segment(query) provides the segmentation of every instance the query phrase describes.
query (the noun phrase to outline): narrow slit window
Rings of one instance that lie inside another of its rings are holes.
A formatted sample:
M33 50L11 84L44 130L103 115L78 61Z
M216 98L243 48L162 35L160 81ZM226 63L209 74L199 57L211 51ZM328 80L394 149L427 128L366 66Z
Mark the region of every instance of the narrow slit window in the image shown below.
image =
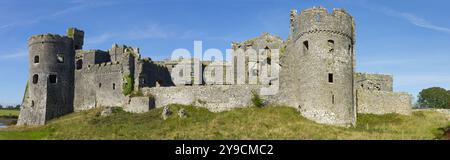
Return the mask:
M348 54L352 54L352 46L350 44L348 47Z
M102 84L100 82L99 84L99 88L101 88Z
M49 82L53 84L57 83L57 75L49 75Z
M334 74L330 73L328 75L328 82L330 83L334 83L333 75Z
M114 82L113 85L113 90L115 90L116 86Z
M335 104L335 97L336 96L332 95L332 104Z

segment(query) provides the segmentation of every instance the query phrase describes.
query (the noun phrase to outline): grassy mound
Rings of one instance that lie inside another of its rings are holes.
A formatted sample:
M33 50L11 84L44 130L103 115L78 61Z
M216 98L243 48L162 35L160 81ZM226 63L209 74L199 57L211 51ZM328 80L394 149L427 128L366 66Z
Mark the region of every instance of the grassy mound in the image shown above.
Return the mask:
M358 123L355 127L347 128L318 124L302 117L293 108L285 107L267 107L261 108L253 107L218 113L213 113L203 108L198 108L191 106L171 105L172 115L165 121L161 119L162 108L154 109L147 113L135 114L119 111L108 117L99 117L100 109L96 109L75 113L53 120L47 126L33 127L13 127L5 129L0 129L0 139L434 139L439 138L444 134L442 128L450 124L447 118L443 115L435 112L427 111L415 112L410 116L391 114L381 116L364 114L358 115ZM188 117L183 119L178 117L177 112L181 107L187 111Z

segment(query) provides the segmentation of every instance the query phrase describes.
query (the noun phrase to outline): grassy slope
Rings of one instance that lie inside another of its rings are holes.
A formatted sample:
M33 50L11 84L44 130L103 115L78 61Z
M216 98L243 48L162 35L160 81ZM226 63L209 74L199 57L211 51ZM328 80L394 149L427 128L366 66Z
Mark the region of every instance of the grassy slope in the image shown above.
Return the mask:
M48 125L40 127L16 127L0 130L0 139L432 139L443 133L438 128L448 126L450 123L444 115L433 112L416 112L411 116L406 116L391 114L381 116L371 115L359 115L357 126L350 128L344 128L318 124L301 117L293 108L283 107L252 108L238 109L232 111L217 113L212 113L206 110L189 106L172 105L170 109L174 112L168 120L164 121L160 118L162 109L155 109L143 114L133 114L120 111L109 117L100 117L98 109L71 114L52 121ZM179 108L186 108L189 117L181 120L176 114Z

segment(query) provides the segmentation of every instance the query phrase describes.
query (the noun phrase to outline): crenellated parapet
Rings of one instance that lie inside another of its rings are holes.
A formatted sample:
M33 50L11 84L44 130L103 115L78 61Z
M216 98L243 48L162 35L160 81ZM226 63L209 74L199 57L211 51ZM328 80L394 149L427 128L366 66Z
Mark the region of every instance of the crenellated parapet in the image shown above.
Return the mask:
M393 76L391 75L380 74L362 73L355 73L355 84L357 89L362 89L366 90L379 91L393 92Z
M37 35L31 36L28 40L28 45L30 46L35 44L52 43L71 43L72 40L68 37L55 34L39 34L41 35Z
M354 44L355 38L355 23L353 18L348 12L343 9L335 9L330 13L328 13L327 9L322 7L315 7L303 10L299 15L296 10L291 11L291 37L294 41L306 34L317 33L326 33L338 35L348 37Z

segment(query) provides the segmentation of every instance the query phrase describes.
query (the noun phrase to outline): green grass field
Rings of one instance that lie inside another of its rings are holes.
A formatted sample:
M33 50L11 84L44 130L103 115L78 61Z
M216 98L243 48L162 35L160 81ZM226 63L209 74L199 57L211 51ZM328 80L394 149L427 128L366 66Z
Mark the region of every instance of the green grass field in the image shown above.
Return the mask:
M358 122L355 127L347 128L318 124L302 117L293 108L283 107L247 108L218 113L212 113L205 109L191 106L171 105L171 109L174 113L165 121L161 119L162 108L154 109L147 113L139 114L133 114L119 111L108 117L99 117L100 109L74 113L51 121L48 125L37 127L13 127L0 130L0 139L440 139L444 133L443 128L450 126L449 118L442 114L430 111L415 112L410 116L391 114L381 116L364 114L358 115ZM181 107L187 110L188 118L182 119L178 117L176 113Z
M0 117L18 117L20 111L18 110L14 110L0 109Z

